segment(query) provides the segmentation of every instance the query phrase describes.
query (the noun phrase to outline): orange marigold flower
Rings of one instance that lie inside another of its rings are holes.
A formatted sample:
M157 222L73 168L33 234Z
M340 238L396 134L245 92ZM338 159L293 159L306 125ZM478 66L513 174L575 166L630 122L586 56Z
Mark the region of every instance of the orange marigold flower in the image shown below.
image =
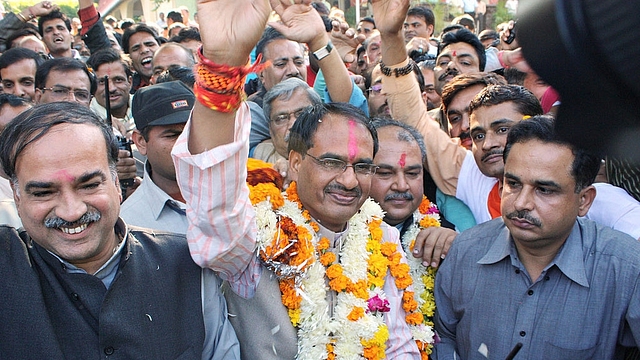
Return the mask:
M390 266L390 268L392 276L396 277L401 277L406 276L409 272L410 268L408 264L404 263L398 263L400 264L395 264Z
M295 202L297 203L299 208L301 209L302 205L298 196L297 191L297 186L296 182L291 182L288 187L286 191L287 197L290 201Z
M419 226L422 227L426 228L427 227L438 227L440 226L440 222L436 219L428 216L426 216L419 222Z
M421 214L427 214L431 205L431 203L427 198L426 196L423 196L423 198L420 204L418 209Z
M380 226L382 220L374 220L368 225L370 233L372 239L378 242L382 240L383 236L383 232Z
M360 307L354 307L352 311L347 315L348 320L352 321L356 321L363 317L364 315L364 309Z
M320 228L319 229L319 225L315 222L311 221L309 224L315 232L318 232ZM303 215L309 222L311 219L311 218L308 212L308 211L304 210Z
M381 359L385 357L384 350L377 346L373 345L364 348L363 355L366 359L370 359L374 360L377 359ZM381 354L382 351L382 356Z
M387 269L389 263L387 258L379 254L374 253L369 257L368 262L368 269L370 273L376 276L382 276L386 275Z
M390 256L397 251L397 244L389 242L386 242L381 244L381 251L386 257Z
M414 250L415 244L415 239L411 241L409 245L409 250L412 252Z
M348 278L345 276L341 275L337 277L331 280L330 280L329 284L330 288L337 292L341 292L345 290L347 285Z
M398 252L397 252L388 257L388 258L390 265L395 265L399 264L402 258L402 255Z
M342 269L341 265L337 264L334 264L327 268L326 273L326 274L329 279L333 279L341 275L342 275Z
M323 237L318 241L317 245L317 249L322 252L323 251L328 249L330 245L328 238L324 237Z
M365 300L369 298L369 296L367 288L367 284L365 280L359 280L355 283L354 283L350 281L347 285L347 291L352 293L356 297L361 299L365 299Z
M395 283L397 288L401 290L405 289L414 283L411 277L409 276L404 276L406 277L396 278L395 279Z
M336 261L336 256L334 253L330 252L326 252L320 256L320 263L324 266L326 267L330 265L334 262Z
M407 314L405 318L406 322L410 325L417 325L422 324L424 317L423 319L423 314L419 312L412 312L408 314Z

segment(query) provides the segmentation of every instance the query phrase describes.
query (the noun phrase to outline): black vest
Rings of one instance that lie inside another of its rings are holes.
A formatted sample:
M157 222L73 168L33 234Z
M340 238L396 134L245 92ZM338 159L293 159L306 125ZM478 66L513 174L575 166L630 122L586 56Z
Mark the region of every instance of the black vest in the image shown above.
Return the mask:
M0 309L0 359L201 359L205 332L202 311L201 288L201 269L191 260L185 236L166 233L150 233L134 227L129 233L116 276L108 291L98 278L85 274L68 274L60 261L30 239L24 230L19 233L11 227L0 226L0 294L2 302Z

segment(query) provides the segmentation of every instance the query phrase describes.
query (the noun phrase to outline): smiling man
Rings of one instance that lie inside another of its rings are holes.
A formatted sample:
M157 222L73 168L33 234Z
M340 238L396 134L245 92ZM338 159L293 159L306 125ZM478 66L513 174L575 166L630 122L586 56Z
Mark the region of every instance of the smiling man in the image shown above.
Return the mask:
M106 96L109 96L112 119L116 119L122 122L127 133L130 133L135 127L131 113L131 97L130 92L132 84L132 74L129 65L129 60L121 56L119 52L111 48L107 48L99 51L91 55L87 63L94 71L97 78L97 86L94 97L91 102L91 109L102 118L106 119ZM109 94L105 94L105 76L109 76Z
M0 353L7 358L97 358L111 355L124 358L176 358L188 353L190 358L239 357L237 339L226 318L226 305L219 289L220 281L211 271L204 271L192 262L184 236L158 231L153 232L129 226L119 217L121 194L115 169L118 149L110 127L87 108L70 102L56 102L35 107L22 113L5 129L0 140L0 155L5 172L11 178L15 202L24 227L20 231L6 226L0 227L2 247L0 266L0 286L5 304L0 311ZM37 341L23 334L38 328ZM73 139L73 146L61 139Z

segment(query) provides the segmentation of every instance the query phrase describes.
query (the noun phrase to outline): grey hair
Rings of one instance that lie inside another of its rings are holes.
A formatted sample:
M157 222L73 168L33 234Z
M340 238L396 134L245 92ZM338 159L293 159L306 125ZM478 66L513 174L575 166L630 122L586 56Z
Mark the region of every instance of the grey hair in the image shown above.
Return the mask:
M272 107L271 104L276 99L289 100L293 94L297 89L301 89L305 91L312 104L310 105L317 105L322 103L322 100L315 90L302 80L298 78L293 77L282 81L271 88L265 95L263 99L263 111L266 118L270 123Z
M375 129L378 130L382 128L392 126L400 128L397 136L397 140L410 143L415 142L418 146L420 150L421 154L422 162L425 163L427 155L425 142L423 137L418 130L411 126L407 124L395 120L383 118L372 118L372 124Z

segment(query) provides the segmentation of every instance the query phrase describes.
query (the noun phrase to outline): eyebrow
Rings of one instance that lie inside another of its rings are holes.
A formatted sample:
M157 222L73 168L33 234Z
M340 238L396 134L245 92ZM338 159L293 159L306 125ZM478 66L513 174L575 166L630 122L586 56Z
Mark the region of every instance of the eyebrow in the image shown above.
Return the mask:
M512 124L516 122L512 120L507 118L503 118L494 121L490 123L490 128L494 128L498 127L502 125ZM473 126L475 127L471 128L471 132L484 130L485 128L481 126Z
M562 189L561 185L551 180L534 180L534 185L538 187L542 186L543 187L551 187L557 189ZM508 172L505 172L504 177L522 183L521 179L517 176Z
M96 170L91 172L82 174L74 183L77 184L83 183L93 179L93 178L98 177L103 181L107 178L102 170ZM41 189L50 188L54 186L54 182L38 181L28 181L25 186L25 191L29 193L34 189Z
M349 164L349 162L345 156L343 156L333 153L325 153L316 157L320 159L329 158L338 159L343 161ZM363 163L373 163L373 159L369 158L362 158L360 159L354 159L356 160L350 164Z

